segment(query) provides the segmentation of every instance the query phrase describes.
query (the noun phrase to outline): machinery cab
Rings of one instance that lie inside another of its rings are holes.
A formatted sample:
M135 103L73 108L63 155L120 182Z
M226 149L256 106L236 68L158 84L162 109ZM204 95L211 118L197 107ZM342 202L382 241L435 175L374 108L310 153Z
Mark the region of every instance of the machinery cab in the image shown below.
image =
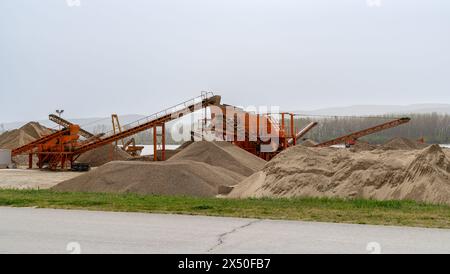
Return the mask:
M346 148L349 148L356 144L356 139L348 139L350 140L346 140L345 145Z

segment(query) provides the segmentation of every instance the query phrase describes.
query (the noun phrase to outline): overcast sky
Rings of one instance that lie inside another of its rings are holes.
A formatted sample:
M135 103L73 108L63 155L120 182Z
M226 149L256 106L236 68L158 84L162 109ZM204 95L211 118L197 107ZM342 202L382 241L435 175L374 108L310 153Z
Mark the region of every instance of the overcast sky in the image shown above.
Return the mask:
M80 0L81 6L71 5L78 0L0 0L0 122L44 119L57 108L65 108L67 117L98 117L112 114L149 114L200 94L200 90L210 90L222 95L224 102L239 105L278 105L283 109L308 110L327 107L366 104L450 103L450 1L446 0L158 0Z

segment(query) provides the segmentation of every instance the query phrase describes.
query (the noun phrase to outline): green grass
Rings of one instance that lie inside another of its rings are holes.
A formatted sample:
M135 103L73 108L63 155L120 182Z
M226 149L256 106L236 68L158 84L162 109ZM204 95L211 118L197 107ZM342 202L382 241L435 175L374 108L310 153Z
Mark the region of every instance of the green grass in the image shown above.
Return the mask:
M145 196L133 194L78 193L62 193L49 190L0 190L0 206L51 208L96 210L107 211L161 213L255 218L314 221L347 223L408 226L450 228L450 206L425 204L411 201L386 201L364 200L359 199L353 200L313 198L277 199L239 199L202 198L171 196Z

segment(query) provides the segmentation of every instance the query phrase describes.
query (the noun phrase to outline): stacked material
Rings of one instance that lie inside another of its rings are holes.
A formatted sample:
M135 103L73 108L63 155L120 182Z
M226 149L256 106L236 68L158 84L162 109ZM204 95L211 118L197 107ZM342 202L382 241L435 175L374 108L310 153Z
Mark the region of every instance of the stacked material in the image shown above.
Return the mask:
M187 141L179 146L179 147L173 150L165 150L165 160L167 160L169 159L193 143L193 141ZM154 156L152 155L142 155L140 156L131 158L130 161L154 161ZM162 158L162 151L158 150L157 153L157 159L160 161Z
M167 161L163 162L149 162L119 161L111 162L78 177L61 183L53 188L58 191L103 192L114 192L119 193L130 192L142 194L170 195L209 196L216 196L219 192L219 187L235 185L251 174L259 170L265 165L265 161L231 144L223 142L202 142L193 143Z
M0 148L7 149L14 149L20 147L52 133L54 132L50 129L45 127L36 122L30 122L18 129L11 130L4 133L0 135ZM28 155L19 155L14 157L13 158L13 162L20 166L27 166L29 158ZM36 156L34 156L32 161L36 164L38 160Z
M145 162L115 161L104 165L88 173L57 185L54 189L60 191L93 192L108 192L125 193L129 192L143 194L172 195L207 196L213 196L218 194L218 186L225 184L236 184L245 177L219 167L215 167L204 163L189 161L155 162Z
M369 144L369 143L357 140L354 145L351 146L352 151L356 152L361 151L366 151L373 150L377 148L377 146Z
M427 145L406 138L398 137L393 139L392 139L387 142L379 148L386 150L400 150L417 149L421 149L426 147Z
M300 145L308 147L313 147L317 145L318 143L313 140L309 139L307 139L303 141L300 144Z
M91 164L89 165L93 167L97 167L105 164L112 161L123 161L132 158L129 154L120 148L111 144L106 145L84 153L78 157L77 162Z
M234 188L229 197L239 198L250 197L319 197L366 198L383 200L408 199L433 203L445 203L450 204L450 162L447 151L443 151L438 145L433 145L421 150L383 150L361 151L357 153L348 150L329 148L309 148L301 146L292 147L281 153L271 161L260 171L249 177Z
M169 161L189 160L206 163L213 166L218 166L235 172L244 176L249 176L263 167L266 162L260 158L238 147L227 142L210 142L202 141L200 142L196 142L192 144L185 149L173 156Z
M14 149L22 146L32 142L44 136L51 134L52 130L43 126L36 122L30 122L18 129L11 130L4 133L0 135L0 148L7 149Z

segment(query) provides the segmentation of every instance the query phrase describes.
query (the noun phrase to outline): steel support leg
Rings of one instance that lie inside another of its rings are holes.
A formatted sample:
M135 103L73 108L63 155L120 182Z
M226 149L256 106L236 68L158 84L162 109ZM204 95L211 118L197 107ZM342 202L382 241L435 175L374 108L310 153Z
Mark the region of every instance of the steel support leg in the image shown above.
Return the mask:
M33 154L30 153L29 156L29 169L32 169L33 163Z
M158 161L157 154L157 128L155 124L153 127L153 153L154 159L152 160L157 161Z
M161 125L162 129L162 137L161 135L162 141L161 139L162 145L162 157L161 155L162 161L163 161L167 160L165 159L165 155L166 142L165 138L166 140L165 131L166 131L165 128L165 123L164 123Z

